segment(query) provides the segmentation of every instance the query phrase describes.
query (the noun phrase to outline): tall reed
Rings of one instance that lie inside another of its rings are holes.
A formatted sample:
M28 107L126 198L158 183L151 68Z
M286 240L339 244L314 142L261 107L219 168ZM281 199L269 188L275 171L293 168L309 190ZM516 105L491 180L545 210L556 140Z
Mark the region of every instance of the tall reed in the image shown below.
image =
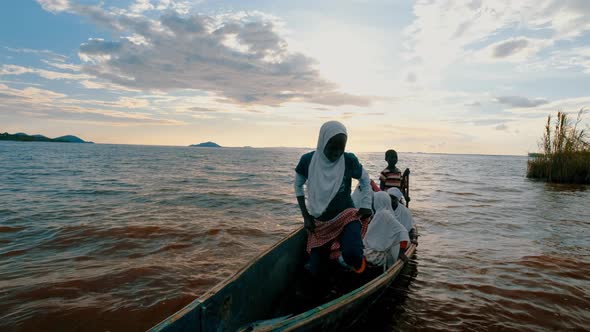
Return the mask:
M556 118L552 122L552 115L548 116L543 136L539 145L542 152L533 156L528 162L527 173L527 178L537 178L544 179L548 182L563 183L590 183L590 143L588 140L587 129L580 129L585 112L582 108L578 113L575 123L571 121L566 113L558 112Z

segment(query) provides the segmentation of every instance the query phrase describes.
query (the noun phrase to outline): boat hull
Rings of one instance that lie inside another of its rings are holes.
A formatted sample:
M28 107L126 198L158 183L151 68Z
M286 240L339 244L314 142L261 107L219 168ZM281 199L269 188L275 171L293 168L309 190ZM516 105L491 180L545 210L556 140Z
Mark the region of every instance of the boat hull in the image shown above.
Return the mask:
M207 332L214 331L294 331L335 330L345 328L353 324L360 315L374 303L400 272L404 264L401 259L379 276L360 287L333 300L304 312L280 318L272 317L274 310L284 299L286 285L292 284L306 257L305 248L307 232L302 228L293 232L286 238L253 260L230 278L214 287L202 296L149 330L153 332L170 332L193 331ZM413 243L406 251L408 258L413 255L416 248Z

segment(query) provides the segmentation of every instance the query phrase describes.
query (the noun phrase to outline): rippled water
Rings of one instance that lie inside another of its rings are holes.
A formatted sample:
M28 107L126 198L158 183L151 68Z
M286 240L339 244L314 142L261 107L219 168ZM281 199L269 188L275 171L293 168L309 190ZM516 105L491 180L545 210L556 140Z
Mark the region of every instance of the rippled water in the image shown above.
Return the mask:
M171 147L0 142L0 330L17 331L48 330L71 331L141 331L155 324L240 268L243 264L299 226L301 222L292 187L292 170L303 150L289 149L216 149ZM525 179L526 157L413 154L401 154L399 166L412 168L411 207L422 234L416 257L385 295L354 327L360 330L540 330L587 329L590 325L590 188L550 185ZM382 153L357 154L374 178L384 166Z

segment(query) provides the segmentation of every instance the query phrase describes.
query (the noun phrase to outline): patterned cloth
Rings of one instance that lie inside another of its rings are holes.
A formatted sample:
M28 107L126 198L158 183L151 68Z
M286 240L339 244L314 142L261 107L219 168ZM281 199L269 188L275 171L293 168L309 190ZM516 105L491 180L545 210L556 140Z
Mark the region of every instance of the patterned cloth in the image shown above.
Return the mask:
M327 221L323 221L315 220L316 226L314 233L308 231L307 252L310 253L312 248L320 247L330 242L333 242L330 246L330 259L336 259L341 255L339 237L345 226L351 222L359 220L357 215L358 209L348 208L331 220ZM367 231L369 220L365 220L361 221L361 237L364 238Z

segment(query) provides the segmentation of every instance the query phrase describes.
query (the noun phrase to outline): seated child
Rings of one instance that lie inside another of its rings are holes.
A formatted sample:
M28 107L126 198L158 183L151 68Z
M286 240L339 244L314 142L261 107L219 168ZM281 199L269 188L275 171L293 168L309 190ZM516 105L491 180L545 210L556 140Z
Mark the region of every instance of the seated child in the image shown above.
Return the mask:
M391 206L394 212L394 214L399 223L405 227L409 233L410 237L412 241L416 241L417 236L416 231L413 219L410 210L400 203L403 196L400 190L396 188L390 188L387 192L391 198Z
M363 241L365 246L364 253L367 261L375 265L383 266L384 269L394 264L398 257L401 244L404 248L409 244L410 240L407 230L397 220L393 211L389 194L383 191L374 193L374 204L376 212L368 227L366 235Z

